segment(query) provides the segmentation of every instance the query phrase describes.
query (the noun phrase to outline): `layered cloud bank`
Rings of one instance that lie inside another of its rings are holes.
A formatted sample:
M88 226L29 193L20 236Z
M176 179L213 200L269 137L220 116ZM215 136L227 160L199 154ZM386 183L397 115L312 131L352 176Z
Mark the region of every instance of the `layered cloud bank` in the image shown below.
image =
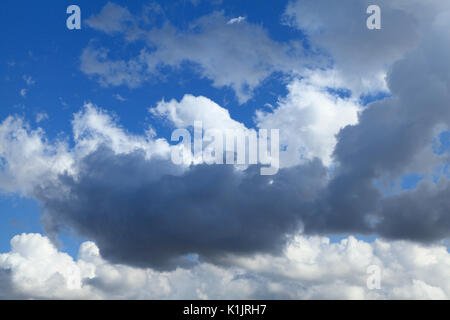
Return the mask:
M258 166L195 165L179 167L170 160L171 151L178 148L149 127L143 135L129 134L111 114L88 102L72 120L73 136L59 141L48 141L43 128L33 128L19 117L10 116L0 124L0 189L34 198L40 203L46 236L27 234L14 237L11 252L0 255L0 282L5 289L2 297L80 298L450 298L449 254L444 244L450 235L450 181L442 168L448 163L448 154L433 152L432 143L450 124L450 51L449 6L441 1L431 1L426 8L418 1L383 1L383 29L375 34L347 21L356 21L367 6L365 1L290 1L282 22L305 33L316 56L305 51L300 42L275 42L264 28L242 19L234 23L220 11L200 18L185 30L178 30L168 22L144 29L142 19L131 14L126 8L110 3L87 21L89 27L112 36L143 43L140 55L130 60L109 60L107 48L86 47L81 56L81 70L104 86L126 85L132 88L144 84L149 78L159 76L163 67L181 68L186 60L198 67L199 76L211 80L214 87L232 87L240 104L248 102L262 82L276 71L287 77L287 94L272 107L255 110L253 129L231 117L229 111L207 97L186 94L183 98L160 101L147 111L170 128L189 128L197 119L203 122L204 128L239 129L250 132L260 128L280 128L280 171L274 176L260 176ZM92 241L82 244L77 261L53 247L59 234L68 229ZM366 288L367 266L376 264L382 268L382 289L370 291ZM379 238L370 244L350 237L338 243L330 243L327 234L375 235ZM398 186L405 175L414 173L424 177L411 191ZM380 92L389 97L367 104L363 100Z
M57 250L48 239L38 234L22 234L11 239L11 251L0 255L0 282L2 286L1 297L19 298L98 299L224 299L232 297L236 299L263 299L268 298L303 299L448 299L450 295L450 256L445 247L441 246L426 247L406 242L387 242L378 240L370 244L350 237L331 244L328 238L296 236L281 256L260 255L242 258L230 256L222 257L232 266L224 267L206 263L198 263L190 269L177 269L170 272L158 272L151 269L142 269L110 263L103 259L97 246L92 242L85 242L81 246L76 260L64 253ZM366 284L368 276L366 269L370 264L381 267L381 290L368 290Z

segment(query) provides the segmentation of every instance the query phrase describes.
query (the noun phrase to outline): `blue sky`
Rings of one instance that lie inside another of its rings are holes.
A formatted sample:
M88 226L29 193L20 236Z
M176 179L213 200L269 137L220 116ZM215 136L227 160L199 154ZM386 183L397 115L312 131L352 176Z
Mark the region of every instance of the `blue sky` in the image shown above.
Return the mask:
M11 251L10 240L18 234L42 234L42 238L14 238L20 243L34 240L45 248L50 241L76 261L80 246L93 249L84 241L93 241L104 263L171 272L176 267L186 268L185 256L193 257L200 269L209 263L223 268L221 257L256 279L265 273L252 265L252 255L272 256L274 266L288 239L302 229L302 246L320 254L335 250L343 262L348 250L357 246L359 258L373 253L372 261L394 268L395 263L385 257L383 240L394 250L427 250L427 245L448 247L449 227L447 192L450 143L448 112L448 63L445 59L447 34L439 30L450 7L435 0L425 12L417 0L409 7L380 0L384 28L372 32L365 27L367 1L334 3L308 0L276 1L76 1L81 10L82 30L66 29L66 9L73 2L44 0L39 2L4 0L0 14L0 254ZM252 176L251 168L241 175L224 168L195 166L179 169L164 157L175 144L169 141L173 129L197 118L224 126L239 126L251 131L260 128L280 128L280 172L267 184L265 178ZM450 294L449 286L440 288L418 265L416 277L435 289L435 296ZM389 297L407 297L400 289L382 293ZM390 282L390 289L399 288L411 278ZM448 264L448 256L438 257L436 269ZM381 297L357 291L356 297ZM349 290L336 295L350 298L354 292ZM267 290L267 297L287 297ZM426 39L424 29L434 36ZM147 136L150 127L155 135Z

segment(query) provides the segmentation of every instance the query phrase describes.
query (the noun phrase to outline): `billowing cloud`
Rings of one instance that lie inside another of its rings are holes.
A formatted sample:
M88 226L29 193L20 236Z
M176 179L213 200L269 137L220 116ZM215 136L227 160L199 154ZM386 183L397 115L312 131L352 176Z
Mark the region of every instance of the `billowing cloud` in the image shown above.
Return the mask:
M358 125L348 126L340 131L334 154L337 165L334 178L330 183L328 193L317 207L314 215L323 218L308 226L315 230L350 232L358 230L375 230L382 235L428 241L450 236L449 209L439 196L447 183L447 177L443 177L439 184L423 181L415 191L407 192L403 196L385 197L375 185L376 181L387 177L391 179L405 174L409 166L426 150L431 160L428 164L422 160L422 170L428 171L430 164L434 165L435 157L432 150L431 143L437 132L448 127L450 123L450 89L449 66L447 57L450 53L450 34L442 31L442 26L440 22L430 29L427 37L418 47L403 59L395 63L388 76L388 82L392 97L369 105L360 115ZM411 199L410 205L401 205L405 198ZM420 194L426 190L427 197L426 203ZM447 163L447 158L444 154L441 159L442 163Z
M295 80L288 85L289 94L279 101L277 108L269 112L258 111L256 119L257 126L263 128L280 128L280 143L285 148L281 155L280 163L284 167L293 166L315 158L320 158L324 164L330 165L332 161L332 154L337 141L336 136L342 128L348 125L353 125L357 123L358 112L361 108L357 102L350 98L342 98L337 94L330 93L327 87L320 87L306 80Z
M179 102L174 99L167 101L161 101L153 108L149 110L152 114L170 122L171 126L178 128L186 128L193 125L195 121L202 121L204 129L233 130L247 130L247 128L241 123L231 118L228 110L220 106L210 99L201 96L197 97L190 95L185 95Z
M48 232L56 232L65 227L75 228L79 234L96 242L105 257L113 261L141 266L151 266L157 268L170 268L187 263L184 256L197 253L201 258L214 260L224 253L246 254L256 252L273 252L281 250L289 236L301 227L301 213L307 210L306 203L314 200L323 183L327 170L317 161L285 172L281 171L275 177L261 176L258 168L251 167L242 173L231 166L215 165L196 165L180 177L171 173L171 161L146 160L143 153L138 151L124 155L117 155L107 148L100 148L81 161L76 179L67 175L60 177L59 182L35 190L37 198L42 202L44 213L44 226Z
M287 128L291 118L283 115L283 109L299 110L311 108L305 114L315 111L306 98L308 94L324 99L321 105L331 117L318 117L317 127L333 127L323 141L314 126L307 126L300 133L305 137L317 135L318 139L305 147L313 150L309 160L283 169L273 177L261 176L254 165L242 171L230 166L197 165L190 168L180 168L169 161L170 145L163 139L128 134L107 113L88 104L73 120L75 147L69 151L72 166L65 171L52 172L52 179L40 179L29 193L40 201L44 215L43 220L46 231L53 237L67 227L96 242L105 258L113 262L164 269L191 265L190 255L197 254L201 260L217 263L222 255L245 255L281 252L292 235L302 229L307 233L353 233L380 234L388 237L424 241L433 241L448 237L448 222L445 202L439 200L447 188L432 184L426 190L418 189L431 202L427 205L434 214L426 216L419 205L416 216L407 206L395 205L409 195L407 191L393 197L383 197L374 182L384 174L401 175L404 167L431 142L434 125L445 123L444 109L436 116L423 111L421 96L412 99L397 88L396 78L402 69L402 64L414 64L419 72L426 67L421 54L412 54L401 63L396 64L389 77L394 97L369 105L362 111L357 124L348 126L340 131L334 155L335 167L332 173L315 157L314 147L322 145L324 152L316 154L325 158L334 146L333 134L348 122L355 121L357 104L316 87L301 87L299 99L291 92L273 114L260 116L261 121L271 117L282 128ZM227 111L207 98L186 95L181 101L162 101L150 111L155 115L167 118L172 125L186 127L198 116L209 127L220 125L241 128L242 124L232 119ZM428 89L438 111L446 105L448 92L440 85L431 87L423 86L422 95ZM36 135L36 144L45 146L41 136L20 126L9 127L5 121L5 137L18 130L27 139ZM15 141L5 139L6 150L14 150ZM408 123L420 118L419 127L402 125L402 121ZM431 75L433 68L425 71L436 81L442 80ZM422 81L417 77L409 81L411 85ZM403 114L401 118L393 118L390 113ZM379 140L379 129L386 139ZM412 142L408 135L420 137ZM305 85L295 81L292 87ZM425 197L412 197L423 202Z
M39 128L34 130L21 118L9 116L0 125L0 157L2 160L0 174L0 187L2 191L11 192L18 192L24 194L30 194L32 190L42 181L47 181L56 178L58 174L70 169L73 162L72 158L67 151L67 145L64 141L58 140L51 143L46 139L44 131Z
M433 0L425 3L419 0L410 1L406 0L395 1L381 0L376 2L367 0L358 1L352 0L337 1L313 0L300 0L296 1L290 1L285 11L284 21L288 24L306 32L313 46L327 51L334 63L334 73L328 73L328 82L335 78L342 81L357 94L374 92L387 89L384 77L394 62L403 58L405 53L415 48L423 38L427 36L428 29L438 15L450 9L449 4L439 0ZM365 12L369 5L377 4L381 9L381 29L373 31L366 28L366 19L370 16Z
M11 251L0 255L0 283L8 285L1 287L0 296L24 298L93 299L222 299L232 297L236 299L262 299L273 298L296 299L387 299L448 299L450 295L450 257L445 247L441 246L426 247L405 242L388 242L377 240L371 244L351 237L342 240L338 243L330 243L329 238L296 236L280 257L265 255L247 257L226 257L229 267L223 267L197 262L192 269L177 269L170 272L160 272L150 269L141 269L119 264L112 264L104 259L95 243L87 242L81 244L76 261L65 253L57 250L48 239L38 234L22 234L11 239ZM367 288L368 266L377 266L381 271L381 288L373 290Z
M53 288L54 296L103 297L106 291L114 297L122 297L124 291L139 297L152 296L151 285L134 290L137 285L155 278L161 295L191 297L187 292L194 292L199 297L260 297L257 292L264 292L266 297L449 298L448 251L437 243L450 237L449 179L443 175L437 179L429 175L437 164L448 164L448 154L436 155L431 148L433 139L450 125L450 57L449 7L441 1L432 1L427 9L417 1L383 2L383 29L378 33L348 23L365 11L365 2L344 1L331 4L320 1L291 2L286 11L286 18L290 24L306 32L313 46L327 51L334 62L333 66L321 70L305 69L296 43L279 43L269 38L264 28L245 22L230 24L221 12L200 18L183 32L168 24L134 34L146 44L140 55L129 60L110 61L107 50L88 46L82 54L82 70L106 85L137 86L157 72L160 65L179 67L186 61L196 64L200 75L211 80L214 86L231 86L243 103L250 98L253 90L273 72L280 71L295 76L288 87L288 93L271 112L256 112L256 127L271 126L283 130L284 166L275 176L261 176L256 165L239 171L233 166L196 165L180 168L170 161L171 145L151 128L143 135L130 134L108 113L90 104L73 116L73 148L66 141L48 141L42 129L34 129L17 117L9 117L0 124L0 187L5 191L22 193L40 201L47 238L26 235L15 238L11 252L0 257L0 283L13 291L10 295L49 296L45 288ZM229 112L208 98L186 95L180 100L161 101L149 111L174 127L186 127L200 119L209 127L252 129L231 118ZM90 26L104 32L117 34L135 32L128 25L130 17L124 8L110 4L98 15L90 19ZM66 227L93 241L83 246L77 263L52 247L52 242ZM386 290L367 293L364 288L365 267L370 264L383 265ZM416 188L388 193L381 184L398 180L412 170L425 176ZM325 239L309 235L344 234L368 234L401 241L376 240L372 245L350 238L338 244L331 244ZM170 285L169 276L197 283L197 273L206 279L211 274L212 284L223 278L220 293L205 280L205 286L176 288ZM388 90L391 96L362 107L359 103L360 93ZM40 276L33 267L39 259L32 251L57 262ZM120 11L118 25L108 25L109 10ZM86 270L78 265L87 261L93 265ZM35 283L33 271L42 279Z

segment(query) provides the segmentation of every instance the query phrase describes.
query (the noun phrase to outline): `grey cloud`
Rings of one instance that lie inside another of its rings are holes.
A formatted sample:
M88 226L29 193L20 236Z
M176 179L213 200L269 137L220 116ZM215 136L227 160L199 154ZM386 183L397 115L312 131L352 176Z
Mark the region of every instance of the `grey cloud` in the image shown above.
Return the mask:
M22 296L17 293L12 282L11 275L11 270L5 269L0 269L0 298L1 300L6 299L18 299L23 298Z
M116 155L107 148L100 148L83 160L77 179L67 176L61 176L58 183L35 191L41 201L45 215L43 219L47 232L54 233L66 227L74 228L78 233L96 242L105 258L118 262L165 269L190 262L185 256L192 253L199 254L201 258L213 260L226 253L245 254L260 252L280 252L290 234L297 232L301 226L300 217L307 203L312 201L325 184L326 170L319 161L287 171L281 170L271 184L268 176L260 176L258 168L252 167L243 172L236 172L232 166L214 166L200 165L192 167L185 175L167 174L155 180L155 171L167 171L160 168L164 163L145 159L143 154L138 152L125 155Z
M285 22L304 31L308 36L312 46L323 49L329 54L334 63L334 67L339 73L347 87L355 90L357 94L385 90L382 77L393 63L403 58L405 53L414 49L423 37L427 37L427 28L431 25L438 14L450 8L449 4L439 0L432 0L425 3L420 0L400 0L396 1L382 0L375 1L365 0L345 0L339 1L317 0L299 0L289 2L284 15ZM381 11L381 29L373 31L366 28L366 20L369 16L366 12L368 5L380 5Z
M89 46L83 50L81 57L81 63L80 68L85 74L95 78L103 87L125 85L131 88L135 88L141 85L150 76L145 72L145 67L140 56L134 59L127 61L120 60L114 61L109 60L108 55L108 50L104 48L96 48Z
M300 42L280 43L271 39L266 31L262 26L242 21L238 24L227 24L229 18L225 17L223 12L215 12L195 20L184 30L179 30L166 20L160 28L156 26L139 29L132 27L126 28L121 24L111 28L104 27L107 20L112 19L120 13L108 15L104 13L105 7L99 16L94 16L89 19L90 25L100 31L121 30L125 35L125 39L140 39L142 43L142 49L137 57L133 58L128 61L120 60L115 61L108 58L104 49L96 49L91 45L84 50L81 59L81 70L89 75L97 77L101 84L112 85L126 85L133 87L153 77L159 78L163 76L160 69L167 66L175 69L181 67L186 61L197 65L196 70L200 76L211 80L214 87L231 87L235 92L240 103L244 103L252 97L253 91L261 82L275 72L283 72L287 74L297 74L307 66L316 66L321 59L317 57L311 59L306 53ZM114 10L121 12L125 9L115 5Z
M35 189L35 195L43 205L45 230L54 235L68 227L97 243L104 257L112 261L164 269L189 265L192 261L187 255L194 253L207 260L216 261L225 254L243 255L261 252L278 253L283 247L290 236L303 228L307 234L346 233L378 234L385 237L430 242L450 237L448 182L444 177L438 186L425 181L412 191L405 191L393 196L384 195L376 185L377 181L386 177L397 178L406 172L414 158L428 148L431 156L431 143L437 128L450 126L450 44L450 35L445 23L420 30L427 36L420 39L416 49L412 48L389 69L387 81L392 97L371 104L359 115L359 124L341 129L334 153L336 166L331 174L317 159L301 166L282 169L274 177L260 176L258 168L252 166L245 171L236 171L230 166L194 166L183 175L166 160L146 160L144 154L138 152L118 155L104 146L83 159L77 176L64 175L59 177L58 183L51 182L44 188ZM184 52L191 52L195 46L213 38L217 20L221 27L228 27L220 14L199 19L200 35L184 35L195 43L177 43ZM163 40L149 33L150 41L164 41L158 45L169 53L179 35L170 27L166 27L167 37ZM265 33L260 28L242 23L233 27L238 28L220 45L234 41L234 35L249 30ZM182 60L175 50L175 55L166 58L174 65ZM259 66L251 65L241 76L241 80ZM264 57L273 64L271 48ZM205 47L205 56L214 56L214 52ZM256 42L263 48L272 41ZM206 75L215 76L213 71L205 69ZM227 83L220 76L217 83ZM388 38L390 44L396 41Z
M410 240L415 240L419 239L429 242L439 239L444 239L450 236L450 182L447 180L442 180L437 184L426 182L420 184L416 190L404 192L400 195L387 199L383 200L383 219L377 228L382 235L387 238L400 238Z
M183 175L171 174L155 177L164 161L158 163L146 160L142 154L117 155L105 148L96 151L83 160L79 177L61 176L59 185L51 185L36 192L43 205L47 232L58 232L64 227L74 228L82 235L96 241L105 257L113 261L165 269L189 263L188 253L196 253L203 259L214 261L225 254L249 254L259 252L279 253L290 236L302 228L306 234L346 233L375 234L391 238L430 242L450 237L449 204L445 197L448 192L447 182L444 177L440 185L428 185L424 181L415 191L404 191L394 196L386 196L375 184L384 177L400 177L416 156L429 148L437 127L450 125L450 65L447 59L450 55L450 35L437 26L428 28L428 37L423 39L419 46L393 65L386 78L393 97L370 104L360 115L358 124L344 128L338 135L338 143L334 152L336 165L329 181L327 169L317 160L302 166L283 169L274 177L261 177L254 166L240 173L227 166L195 166Z
M90 17L86 20L86 24L90 27L94 29L100 30L108 34L120 33L125 31L131 25L135 25L135 20L127 8L118 5L110 2L108 2L102 9L100 13L96 15Z
M338 164L335 175L329 186L326 196L320 200L313 216L321 217L310 224L305 223L307 232L323 232L327 231L375 233L392 238L411 239L419 241L434 241L450 236L449 207L448 202L444 201L446 189L435 185L428 185L426 181L415 191L405 191L399 196L386 196L374 185L378 178L401 176L417 154L428 148L432 159L432 141L437 128L448 128L450 124L450 65L446 57L450 56L449 35L437 28L429 29L429 35L418 48L396 63L389 72L388 81L393 97L370 105L361 113L358 125L345 127L339 134L334 156ZM447 179L443 176L442 183L446 184Z

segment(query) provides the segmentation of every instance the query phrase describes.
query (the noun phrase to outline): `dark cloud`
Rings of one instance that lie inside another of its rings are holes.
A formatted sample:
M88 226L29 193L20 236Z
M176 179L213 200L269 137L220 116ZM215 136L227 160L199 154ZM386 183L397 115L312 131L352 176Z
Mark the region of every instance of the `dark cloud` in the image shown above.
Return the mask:
M450 120L450 96L449 65L446 59L450 54L448 36L441 39L429 37L421 47L393 66L388 78L393 97L371 104L361 113L359 124L347 127L340 132L334 155L337 165L329 180L327 169L317 160L296 167L281 169L276 176L260 176L258 167L250 167L244 171L236 171L230 166L195 165L182 175L168 160L146 160L143 152L119 155L104 146L83 159L76 179L69 175L61 176L58 183L35 191L45 211L44 220L47 232L55 234L65 227L73 228L81 235L96 242L105 258L115 262L165 269L191 264L188 254L198 254L201 259L216 261L225 254L250 254L258 252L279 253L290 236L302 228L309 234L345 233L376 234L390 238L423 241L438 240L450 236L450 203L447 197L449 189L445 179L438 185L422 182L416 190L403 192L394 196L385 196L376 185L376 181L386 176L400 177L416 155L426 148L430 148L437 125L448 125Z
M147 160L141 152L118 155L104 146L82 159L76 179L69 175L60 176L58 183L53 183L35 190L36 197L41 201L44 212L43 220L48 233L56 234L67 227L75 229L79 234L96 242L105 258L115 262L166 269L179 265L185 266L193 261L187 255L198 254L201 259L216 261L225 254L249 254L259 252L278 253L291 235L302 229L309 234L345 233L376 234L386 237L428 242L450 237L450 207L448 182L444 177L439 184L421 182L416 190L402 192L393 196L386 196L375 184L386 176L395 179L405 174L417 155L429 148L438 127L449 127L450 120L450 33L436 24L421 32L426 35L419 46L393 65L386 79L393 97L370 104L360 115L358 124L344 128L338 135L338 143L333 154L337 164L331 175L318 159L300 166L280 170L276 176L260 176L258 167L250 167L244 171L236 171L230 166L195 165L182 175L168 160ZM415 33L401 45L401 53L418 39ZM411 15L399 15L405 18L409 26L413 21ZM395 34L388 43L395 42L399 34ZM369 51L378 50L375 42ZM390 60L398 59L396 52ZM384 46L378 56L383 56ZM387 13L400 14L395 10Z
M201 165L192 167L188 172L180 176L167 174L155 180L153 172L164 163L153 160L146 160L143 153L137 152L125 155L116 155L108 148L102 147L85 158L82 162L77 179L67 175L60 177L59 183L35 191L43 204L45 215L43 221L48 232L55 233L66 227L74 228L83 236L96 242L105 258L118 262L158 268L166 268L190 262L185 256L191 253L199 254L201 258L214 259L226 253L245 254L259 252L278 252L284 245L288 235L297 231L300 227L301 212L306 211L306 204L314 200L324 183L327 171L318 160L301 167L281 171L274 178L260 175L259 168L251 167L243 172L236 171L232 166L216 165Z
M382 213L383 219L377 228L380 234L388 238L400 238L410 240L420 240L430 242L436 240L445 238L450 236L450 183L446 180L436 185L428 182L420 185L417 190L407 191L397 196L384 200Z
M450 55L449 34L430 30L430 35L419 48L394 65L388 76L388 82L393 97L370 105L360 115L358 125L345 127L339 134L334 156L338 164L335 176L331 182L324 198L319 201L310 223L305 223L307 232L351 232L374 233L392 238L422 241L432 241L450 236L450 207L445 199L445 189L441 190L425 182L417 190L390 197L383 195L375 185L376 180L386 177L395 178L407 173L407 169L417 155L427 148L431 157L431 145L438 127L448 128L450 121L450 65L447 60Z

